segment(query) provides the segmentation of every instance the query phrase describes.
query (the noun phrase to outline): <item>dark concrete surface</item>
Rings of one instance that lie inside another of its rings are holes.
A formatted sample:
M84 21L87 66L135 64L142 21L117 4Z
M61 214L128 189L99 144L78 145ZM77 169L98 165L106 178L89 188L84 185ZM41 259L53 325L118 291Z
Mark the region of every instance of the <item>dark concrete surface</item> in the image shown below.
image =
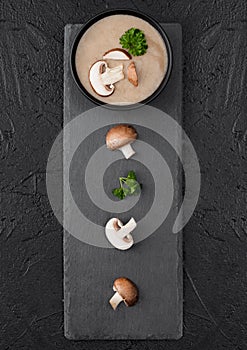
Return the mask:
M247 240L246 201L246 141L247 137L246 68L247 45L246 40L247 18L246 0L144 1L75 1L1 0L0 5L0 104L1 108L0 129L1 184L0 223L0 349L62 350L85 349L135 350L139 349L168 350L208 350L223 349L232 350L247 349L246 308L247 302L246 254ZM49 150L62 125L63 79L63 28L66 23L80 23L102 10L126 6L146 12L163 22L181 22L183 29L184 68L184 127L196 148L200 162L202 175L202 185L200 199L196 210L184 232L184 270L185 274L184 337L178 341L156 341L70 342L63 337L62 273L62 229L54 217L46 195L45 182L45 168Z

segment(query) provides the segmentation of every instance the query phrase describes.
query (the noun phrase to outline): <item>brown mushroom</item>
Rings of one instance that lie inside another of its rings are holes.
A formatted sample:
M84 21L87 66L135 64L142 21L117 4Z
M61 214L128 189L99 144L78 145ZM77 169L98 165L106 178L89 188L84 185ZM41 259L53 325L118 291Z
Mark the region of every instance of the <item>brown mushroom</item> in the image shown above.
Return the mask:
M127 159L134 155L135 153L131 146L131 143L135 141L137 137L137 133L135 129L135 128L130 125L122 124L120 124L113 127L107 132L106 137L106 144L108 149L113 150L119 149L122 152L126 159Z
M124 301L125 305L129 307L133 306L137 303L139 295L138 289L136 285L129 279L124 277L120 277L115 280L113 285L113 289L115 293L111 299L110 298L109 302L115 311L120 302Z
M127 74L129 82L135 86L136 88L138 85L138 78L136 70L135 63L133 62L131 62L128 67L127 70Z

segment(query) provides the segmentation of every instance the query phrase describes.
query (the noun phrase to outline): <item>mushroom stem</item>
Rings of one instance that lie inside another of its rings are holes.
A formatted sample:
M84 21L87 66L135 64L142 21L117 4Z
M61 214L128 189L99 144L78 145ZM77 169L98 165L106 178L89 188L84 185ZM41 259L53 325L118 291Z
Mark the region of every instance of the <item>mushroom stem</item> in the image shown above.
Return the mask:
M132 238L131 237L129 234L135 229L137 225L135 220L133 219L135 218L131 218L128 223L120 228L121 229L117 231L117 233L118 237L122 238L122 239L126 237L128 238Z
M128 144L127 144L119 148L120 152L121 150L126 159L128 159L134 155L135 153L135 152L132 147L130 143Z
M119 303L123 301L123 299L120 294L116 291L115 293L109 301L109 302L114 310L116 310L116 309L119 304Z
M101 81L102 81L104 85L111 85L123 79L124 79L123 69L123 65L119 65L119 66L112 68L106 67L106 68L105 72L101 74Z

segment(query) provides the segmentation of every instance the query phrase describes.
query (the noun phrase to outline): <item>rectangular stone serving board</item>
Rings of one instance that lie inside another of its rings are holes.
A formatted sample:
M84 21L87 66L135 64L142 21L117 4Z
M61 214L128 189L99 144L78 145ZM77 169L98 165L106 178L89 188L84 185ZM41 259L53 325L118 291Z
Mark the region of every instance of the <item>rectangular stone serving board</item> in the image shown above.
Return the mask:
M75 238L64 229L64 332L66 337L71 340L122 339L179 339L182 335L182 309L183 297L182 274L182 232L173 235L172 230L164 232L162 225L155 233L124 253L114 249L105 249L86 244ZM182 38L181 25L174 24L162 24L171 44L173 55L173 64L171 76L167 86L151 105L162 110L174 118L182 126ZM64 126L80 114L96 106L81 93L75 83L72 76L69 62L72 43L82 24L70 25L65 26L64 57ZM112 287L113 281L120 276L127 276L138 285L140 293L140 300L133 308L126 308L123 303L114 312L108 301L113 294ZM175 196L175 204L179 207L182 188L181 172L177 169L177 176L174 180ZM70 147L70 140L67 139L63 146ZM174 160L173 168L178 168L178 164ZM98 215L96 210L92 215Z

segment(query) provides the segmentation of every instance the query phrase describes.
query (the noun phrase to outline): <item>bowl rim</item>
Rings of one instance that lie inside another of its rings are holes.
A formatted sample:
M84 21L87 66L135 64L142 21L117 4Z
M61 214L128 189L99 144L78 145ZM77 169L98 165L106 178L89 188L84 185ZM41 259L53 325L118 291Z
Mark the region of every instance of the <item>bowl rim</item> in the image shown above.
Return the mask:
M112 9L110 10L102 11L89 19L85 24L83 24L76 35L71 47L70 54L70 69L74 80L76 84L79 89L84 95L87 98L92 102L97 105L115 109L119 108L124 109L130 109L141 106L141 105L150 103L152 101L161 93L167 84L169 80L171 74L172 68L173 58L171 45L166 33L159 23L153 18L145 13L136 10L128 9ZM120 14L136 16L146 21L156 29L159 33L164 41L167 50L168 62L167 69L164 77L162 81L155 91L149 96L143 100L135 103L125 104L111 104L100 100L95 97L85 88L81 82L77 73L75 61L75 57L78 45L81 38L84 34L93 24L106 17L107 17Z

